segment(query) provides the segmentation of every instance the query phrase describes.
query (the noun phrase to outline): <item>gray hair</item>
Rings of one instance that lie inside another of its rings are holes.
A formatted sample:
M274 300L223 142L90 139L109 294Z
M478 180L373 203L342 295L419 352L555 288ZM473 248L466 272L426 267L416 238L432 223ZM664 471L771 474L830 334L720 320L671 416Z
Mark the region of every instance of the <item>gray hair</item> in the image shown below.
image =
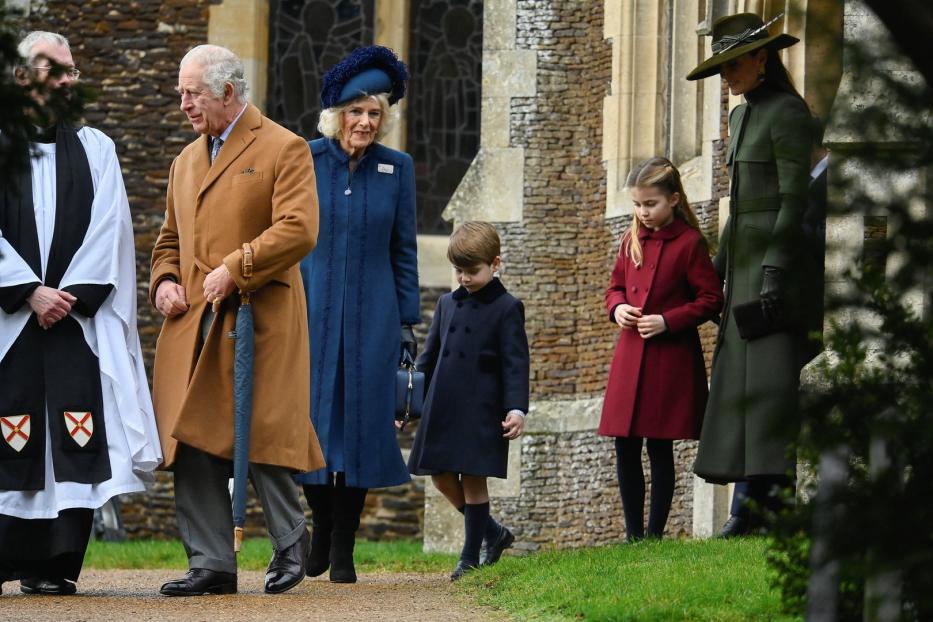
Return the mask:
M342 127L342 115L360 101L371 98L375 99L380 105L382 116L374 140L379 141L389 132L397 119L398 115L398 108L390 106L387 92L370 95L363 95L344 104L325 109L321 112L317 128L323 136L333 139L339 139Z
M218 97L222 96L224 92L224 85L229 82L233 87L234 95L239 102L245 103L248 90L248 85L244 75L244 66L241 60L229 49L215 45L204 44L195 47L188 51L181 61L180 66L190 63L195 63L204 67L203 80L205 85L212 94Z
M67 39L60 34L46 31L31 31L18 43L17 52L25 65L31 65L35 58L33 51L37 44L42 43L46 43L58 46L63 46L70 50L70 45Z

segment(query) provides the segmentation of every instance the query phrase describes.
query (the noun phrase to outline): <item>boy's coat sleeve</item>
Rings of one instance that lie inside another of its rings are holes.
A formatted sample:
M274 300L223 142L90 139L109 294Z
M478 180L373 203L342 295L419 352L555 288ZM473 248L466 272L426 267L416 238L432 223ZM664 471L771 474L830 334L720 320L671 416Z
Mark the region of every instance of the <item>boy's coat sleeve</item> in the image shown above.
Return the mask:
M530 362L528 342L524 324L524 308L521 301L516 300L514 304L506 311L500 326L500 338L502 362L503 404L504 412L512 410L520 410L524 413L528 413L529 403L529 384Z

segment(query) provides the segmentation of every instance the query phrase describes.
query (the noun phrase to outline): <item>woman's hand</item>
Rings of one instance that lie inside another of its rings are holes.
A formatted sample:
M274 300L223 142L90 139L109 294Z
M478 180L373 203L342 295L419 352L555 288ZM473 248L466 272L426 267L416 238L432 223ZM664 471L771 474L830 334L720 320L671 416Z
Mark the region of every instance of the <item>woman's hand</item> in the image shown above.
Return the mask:
M641 308L634 307L625 303L623 303L616 306L614 313L614 318L617 324L624 329L632 329L636 327L638 321L642 316Z
M784 290L784 271L778 268L770 266L763 266L763 276L760 294L762 313L766 320L775 324L781 321L783 314Z
M637 329L640 335L644 339L648 339L661 334L668 330L662 315L649 315L638 318L637 325Z
M524 427L524 416L519 410L511 410L507 415L506 419L502 423L503 431L504 429L503 437L510 440L514 440L522 435Z
M400 344L402 353L407 351L413 362L417 359L417 341L413 331L413 327L409 325L401 325L401 331Z

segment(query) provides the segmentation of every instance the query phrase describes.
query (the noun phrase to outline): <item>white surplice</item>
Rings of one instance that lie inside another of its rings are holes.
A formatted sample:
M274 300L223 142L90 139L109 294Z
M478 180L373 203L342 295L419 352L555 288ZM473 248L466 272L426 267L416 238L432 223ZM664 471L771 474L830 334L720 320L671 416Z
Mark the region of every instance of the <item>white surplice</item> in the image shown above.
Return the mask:
M76 284L112 284L113 290L92 319L74 312L70 315L80 324L86 341L99 360L108 453L113 477L96 485L55 481L48 427L45 442L45 488L39 491L0 491L0 513L27 519L55 518L61 510L69 508L98 508L115 495L145 490L146 481L152 481L155 468L163 461L137 332L135 252L133 232L125 189L113 142L100 131L85 127L78 131L78 137L87 154L94 190L90 222L83 243L72 259L59 285L59 289ZM54 228L56 203L55 144L40 144L32 159L32 188L42 267L45 272ZM0 287L43 281L3 238L0 230ZM0 311L0 360L5 356L32 314L31 308L26 304L13 315Z

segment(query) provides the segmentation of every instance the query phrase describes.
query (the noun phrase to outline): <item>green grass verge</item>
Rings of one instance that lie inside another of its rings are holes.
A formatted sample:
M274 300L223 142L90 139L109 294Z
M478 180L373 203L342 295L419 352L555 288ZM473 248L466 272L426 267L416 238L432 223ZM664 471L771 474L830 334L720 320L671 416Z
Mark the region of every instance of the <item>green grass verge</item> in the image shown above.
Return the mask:
M84 563L86 568L111 569L184 569L188 566L182 544L177 541L133 541L121 543L112 543L91 541ZM354 558L358 572L448 572L456 563L456 556L439 554L426 554L421 552L421 541L401 541L379 542L357 541ZM245 541L238 558L238 568L246 570L265 570L270 560L272 551L270 542L266 539L250 539Z
M458 590L475 602L501 610L513 620L650 622L687 621L786 621L795 619L780 614L778 591L770 587L771 572L765 562L767 541L760 539L692 541L671 540L568 551L554 551L523 557L505 556L497 565L470 573L458 585ZM122 543L91 542L84 567L103 569L185 569L187 561L179 541L137 541ZM359 572L449 572L456 563L456 555L423 554L420 541L360 542L356 546L355 559ZM271 555L271 547L267 539L246 540L237 564L244 570L265 570Z
M569 551L555 551L524 557L505 557L496 565L468 574L460 584L460 589L482 604L499 609L515 620L588 620L628 622L790 620L795 619L780 614L779 593L770 587L770 571L765 562L766 540L755 539L691 541L670 540Z

